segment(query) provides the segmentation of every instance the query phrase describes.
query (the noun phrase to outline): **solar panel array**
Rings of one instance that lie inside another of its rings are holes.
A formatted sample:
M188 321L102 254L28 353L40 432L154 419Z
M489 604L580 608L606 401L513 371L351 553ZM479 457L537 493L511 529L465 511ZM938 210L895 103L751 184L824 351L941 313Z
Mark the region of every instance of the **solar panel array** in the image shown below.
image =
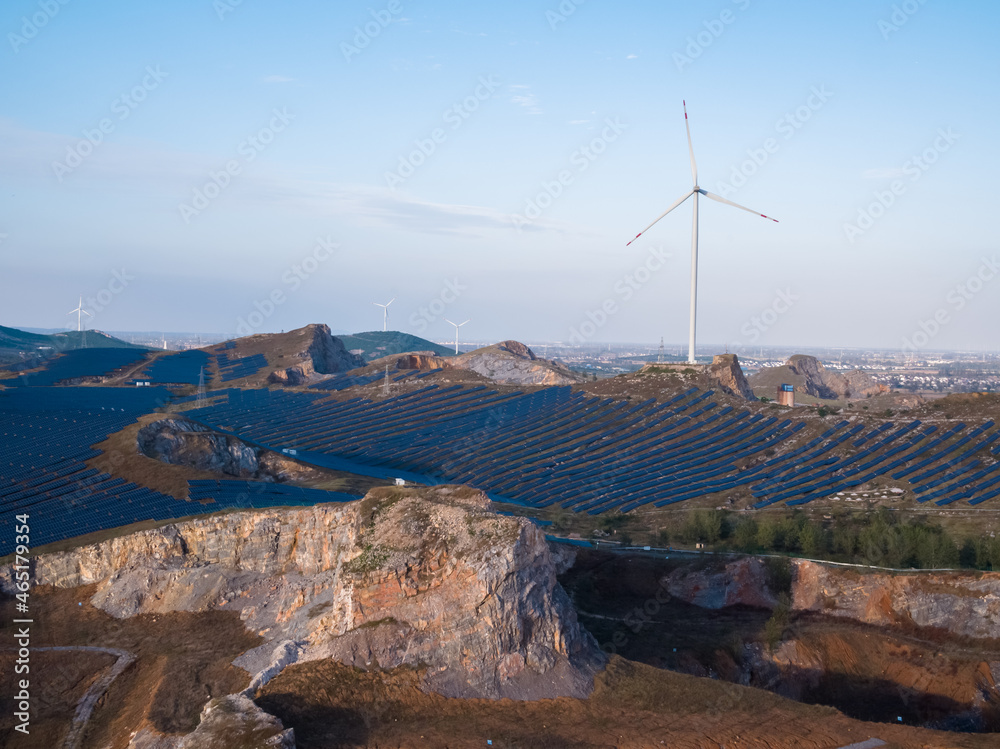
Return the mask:
M256 374L260 370L268 365L266 357L262 354L255 354L251 356L237 359L230 359L226 353L219 353L216 357L222 381L227 382Z
M195 385L199 384L200 373L204 370L206 384L210 381L209 367L210 357L206 352L198 350L191 350L174 353L159 357L146 369L144 377L152 382L166 384L188 384Z
M473 484L504 500L539 506L555 504L595 514L616 508L625 509L653 502L661 505L747 483L750 478L732 477L734 460L763 452L790 437L803 425L716 405L709 393L690 389L666 403L617 401L590 397L566 387L545 388L529 393L500 393L485 387L431 386L379 402L358 398L338 402L325 400L318 395L265 390L230 391L214 405L188 413L191 417L241 434L263 444L338 455L359 463L414 472L431 478Z
M38 372L21 375L15 383L24 386L51 386L61 381L89 377L98 377L110 374L116 370L140 362L147 353L142 349L120 348L93 348L91 349L77 349L65 352L47 362L46 370Z
M338 391L357 386L363 386L385 380L385 372L374 372L364 375L352 375L348 373L341 373L309 387L317 390ZM425 371L408 370L401 373L397 372L389 374L391 382L400 382L406 380L418 380L423 379L443 370L439 368Z
M487 387L431 386L377 402L361 398L333 402L318 394L257 390L229 390L212 405L188 414L194 418L276 448L295 448L302 454L317 452L362 465L412 472L434 482L451 481L479 486L498 500L542 507L554 505L595 514L615 509L626 511L653 504L656 508L741 487L756 499L757 509L782 501L795 507L879 479L907 479L917 501L944 505L963 500L974 506L1000 496L1000 434L991 420L968 431L964 423L945 430L916 421L899 424L888 422L872 429L844 419L804 443L788 442L806 424L714 403L710 393L690 389L665 403L617 401L586 396L567 387L501 394Z
M225 480L193 480L188 482L190 500L195 501L212 500L228 507L251 508L262 508L282 505L286 506L307 505L331 502L348 502L362 499L357 495L293 486L263 481Z
M215 500L208 504L182 501L88 467L85 462L100 453L91 447L167 401L170 395L164 388L40 388L22 387L0 392L0 555L11 553L15 547L15 515L28 512L32 548L85 534L147 520L164 520L210 512L229 507L252 507L354 500L355 496L256 482L192 482L192 497L196 500Z

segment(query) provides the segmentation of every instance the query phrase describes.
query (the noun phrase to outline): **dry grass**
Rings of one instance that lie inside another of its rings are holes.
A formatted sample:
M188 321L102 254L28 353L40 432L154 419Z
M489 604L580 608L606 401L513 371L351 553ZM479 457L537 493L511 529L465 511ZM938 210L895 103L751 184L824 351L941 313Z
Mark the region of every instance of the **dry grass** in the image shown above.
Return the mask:
M249 674L231 665L232 658L262 642L260 638L245 629L236 612L184 613L139 616L119 621L89 605L93 585L74 589L35 588L32 593L32 646L57 646L80 645L121 648L137 655L137 660L114 683L93 714L83 745L84 749L125 749L131 733L144 725L166 733L191 731L197 724L201 708L208 699L239 691L249 683ZM60 746L78 697L90 682L113 658L84 653L60 653L56 659L37 653L32 658L32 682L37 688L35 705L42 715L28 739L0 745L24 749ZM9 643L12 636L13 600L0 601L0 636ZM1 668L0 687L5 695L13 694L11 669ZM9 736L12 717L6 709L0 717L0 737Z
M794 703L767 692L663 670L615 657L598 677L589 700L563 698L531 702L448 699L420 691L421 672L410 669L368 673L327 660L292 666L258 693L257 703L295 728L299 749L390 746L421 747L480 747L491 741L493 746L532 748L662 747L747 749L766 746L770 749L830 749L878 736L897 747L985 749L996 745L992 737L951 734L851 720L831 708Z

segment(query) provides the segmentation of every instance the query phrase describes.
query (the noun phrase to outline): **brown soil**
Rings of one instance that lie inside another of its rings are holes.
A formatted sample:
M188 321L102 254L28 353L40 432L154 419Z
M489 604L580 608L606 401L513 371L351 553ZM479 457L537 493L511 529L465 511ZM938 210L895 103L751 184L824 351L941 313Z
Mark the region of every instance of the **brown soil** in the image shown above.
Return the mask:
M340 747L484 747L489 739L495 747L579 748L642 747L708 748L831 749L879 736L890 747L954 748L995 747L992 737L949 734L914 728L866 723L848 718L832 709L793 702L764 691L658 669L615 657L597 678L594 692L587 701L566 698L528 702L449 699L419 691L420 673L410 670L368 673L326 660L292 666L261 690L256 702L295 729L299 749L324 749Z
M164 733L187 733L196 726L201 709L207 700L239 691L249 684L249 674L230 664L234 657L260 643L260 638L245 629L236 612L181 613L117 620L89 605L94 586L71 589L36 588L31 592L32 647L83 645L120 648L135 654L138 658L114 683L95 709L82 744L83 749L125 749L131 733L146 725ZM0 746L21 749L50 749L60 745L78 700L95 677L115 660L112 656L78 651L40 652L31 654L33 718L29 737L12 733L13 717L6 708L0 716L0 737L16 736ZM14 612L12 599L0 601L0 642L12 642ZM9 657L5 653L0 670L0 692L6 697L15 694L13 669L7 668Z

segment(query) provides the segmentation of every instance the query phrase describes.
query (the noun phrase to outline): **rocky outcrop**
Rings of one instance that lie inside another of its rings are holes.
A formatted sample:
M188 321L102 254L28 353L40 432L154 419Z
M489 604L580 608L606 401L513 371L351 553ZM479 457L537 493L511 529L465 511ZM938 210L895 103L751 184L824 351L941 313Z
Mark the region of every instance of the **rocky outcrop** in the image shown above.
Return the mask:
M846 385L844 389L844 397L856 399L868 398L890 392L888 386L879 383L866 372L862 370L853 370L843 375Z
M582 382L583 378L570 371L560 363L539 358L529 347L522 343L510 340L452 357L443 357L424 352L413 352L374 361L372 365L388 364L399 370L413 369L426 370L436 369L451 370L464 370L476 373L498 384L535 385L564 385Z
M248 511L202 518L127 535L70 551L40 556L33 561L33 584L66 587L97 583L90 603L118 618L177 611L233 610L267 642L241 656L235 663L252 673L257 688L292 663L330 657L363 668L424 667L424 688L449 696L529 699L587 695L603 659L594 641L578 624L570 601L556 581L556 565L540 530L526 519L496 515L479 491L447 486L430 489L374 489L363 502L302 508ZM0 589L13 590L13 570L0 568Z
M226 749L230 747L251 747L255 749L295 749L294 730L284 728L280 720L262 710L249 698L243 695L230 695L223 698L212 700L203 707L198 727L191 733L184 736L167 736L145 728L136 733L129 742L128 749Z
M794 610L813 611L882 626L907 625L945 630L955 635L973 638L1000 638L1000 573L931 573L897 574L881 572L860 572L800 560L795 563L792 603Z
M271 372L268 383L275 384L297 386L306 385L322 380L321 375L336 374L360 367L365 366L365 360L360 356L350 353L339 338L333 337L329 327L324 324L312 324L288 334L306 338L304 350L285 355L288 357L301 360L291 366Z
M767 582L768 574L764 563L760 558L744 557L728 564L724 568L713 570L695 570L681 566L663 579L663 586L670 595L703 608L716 609L737 605L772 608L778 600Z
M166 418L144 425L137 434L137 447L142 454L172 465L180 465L240 478L280 481L311 479L320 474L315 469L271 451L248 445L236 437L212 431L194 422L177 418Z
M763 369L750 378L750 384L758 395L774 397L778 385L784 383L791 384L796 391L822 399L852 400L869 398L889 392L889 388L876 382L872 377L863 371L856 370L843 374L829 371L815 357L804 355L794 355L782 366Z
M943 630L960 637L1000 639L1000 573L953 572L939 573L931 572L897 573L856 569L801 560L791 560L791 607L793 611L818 613L880 626L913 626ZM726 606L741 605L771 608L777 600L770 587L766 566L759 558L745 557L730 562L720 569L680 568L664 578L663 583L672 596L706 608L718 609Z
M711 380L713 388L721 390L727 394L749 400L756 400L754 392L745 376L739 363L738 357L734 354L714 355L713 362L707 370L707 376Z

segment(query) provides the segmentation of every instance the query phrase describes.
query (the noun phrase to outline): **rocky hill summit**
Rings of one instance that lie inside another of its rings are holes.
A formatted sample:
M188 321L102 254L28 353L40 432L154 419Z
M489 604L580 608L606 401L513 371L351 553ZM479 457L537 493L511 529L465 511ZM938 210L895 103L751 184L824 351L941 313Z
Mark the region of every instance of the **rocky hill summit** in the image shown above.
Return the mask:
M712 363L707 370L707 374L714 387L720 389L729 394L749 400L756 400L754 393L739 363L737 355L733 354L714 355Z
M91 604L116 618L176 612L236 611L246 627L266 640L233 661L252 675L247 697L292 663L329 658L364 669L410 666L421 670L424 690L454 697L533 699L588 695L604 659L594 639L579 626L569 598L556 581L557 565L539 528L526 519L496 515L484 493L464 487L444 486L426 489L392 487L372 490L362 502L221 513L125 535L69 551L42 555L33 560L32 584L66 588L94 584ZM0 569L0 590L14 591L14 572L10 565Z
M306 385L323 379L321 375L336 374L364 366L366 361L361 357L348 351L340 339L332 335L329 326L325 324L312 324L286 333L268 336L256 336L239 341L271 338L270 342L257 342L275 349L269 360L284 359L291 360L288 365L271 373L268 379L269 384L294 385Z
M413 352L385 360L397 369L453 369L473 372L497 384L532 385L567 385L582 382L584 378L572 372L560 363L539 358L528 346L517 341L509 340L453 357L432 356L421 352Z
M273 451L249 445L233 435L223 434L182 418L162 418L139 428L136 440L138 450L144 455L171 465L178 465L240 478L276 481L305 480L321 476L320 472L303 463L288 458Z
M763 368L748 380L758 396L774 397L778 385L785 383L792 385L796 392L827 400L851 400L868 398L890 392L887 387L876 382L872 377L862 370L856 370L843 374L829 371L815 357L806 355L794 355L787 360L785 364L778 367Z

